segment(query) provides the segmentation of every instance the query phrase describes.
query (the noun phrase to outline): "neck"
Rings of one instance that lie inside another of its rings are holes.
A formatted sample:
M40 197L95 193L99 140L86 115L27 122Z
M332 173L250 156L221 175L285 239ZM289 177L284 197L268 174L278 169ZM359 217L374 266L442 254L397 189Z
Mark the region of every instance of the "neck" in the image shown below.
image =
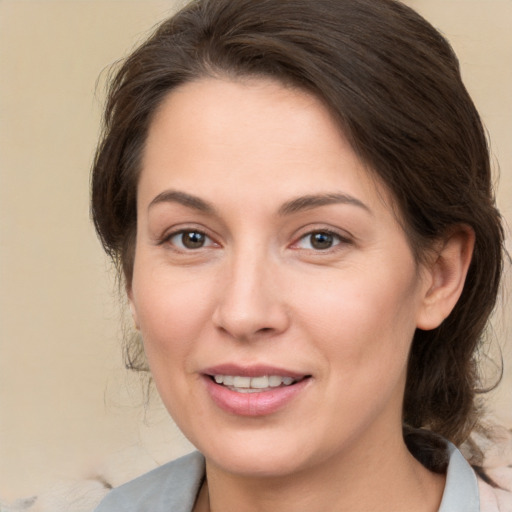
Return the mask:
M268 477L241 476L224 471L207 461L207 481L200 494L194 512L221 512L227 510L236 510L240 512L265 512L269 511L292 512L309 512L326 510L340 512L368 511L393 512L414 510L418 512L433 512L438 510L446 477L431 473L412 457L400 436L363 453L356 449L339 457L333 457L305 470L284 476Z

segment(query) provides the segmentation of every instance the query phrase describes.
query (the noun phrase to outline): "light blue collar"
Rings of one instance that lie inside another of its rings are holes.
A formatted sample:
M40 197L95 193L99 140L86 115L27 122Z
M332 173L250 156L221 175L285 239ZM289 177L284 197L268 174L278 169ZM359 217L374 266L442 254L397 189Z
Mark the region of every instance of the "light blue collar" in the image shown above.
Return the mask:
M447 447L449 458L449 463L447 471L445 489L443 495L439 512L480 512L480 502L477 479L473 470L469 464L459 451L453 444L448 442Z

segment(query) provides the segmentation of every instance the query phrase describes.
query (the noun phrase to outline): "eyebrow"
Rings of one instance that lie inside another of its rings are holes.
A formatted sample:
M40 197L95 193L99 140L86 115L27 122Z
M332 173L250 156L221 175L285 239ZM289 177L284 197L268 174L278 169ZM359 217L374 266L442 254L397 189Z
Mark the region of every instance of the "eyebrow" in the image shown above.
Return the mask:
M148 206L148 210L155 205L163 203L179 203L189 208L194 209L206 214L215 214L215 208L211 204L196 196L188 194L187 193L173 190L168 190L159 194L152 200Z
M370 208L357 198L343 193L328 193L324 194L320 194L300 196L285 203L279 208L279 214L283 216L289 215L301 211L317 208L323 206L334 204L346 204L356 206L372 214Z
M356 206L372 214L370 208L357 198L343 193L327 193L320 194L300 196L284 203L278 210L279 216L286 216L295 213L333 204L346 204ZM177 203L210 215L215 214L216 210L212 204L196 196L184 192L172 190L166 190L159 194L152 200L148 206L148 210L155 205L163 203Z

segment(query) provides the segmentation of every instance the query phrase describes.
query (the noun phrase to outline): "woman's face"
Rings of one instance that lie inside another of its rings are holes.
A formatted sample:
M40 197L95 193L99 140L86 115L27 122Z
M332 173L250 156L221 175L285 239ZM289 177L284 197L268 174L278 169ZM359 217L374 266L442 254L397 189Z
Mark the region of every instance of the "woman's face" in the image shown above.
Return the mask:
M401 413L407 358L414 331L423 313L423 300L430 284L425 271L415 263L405 235L395 217L387 189L373 180L319 100L307 93L261 79L238 81L206 79L182 86L169 94L152 122L144 152L138 192L138 221L133 281L129 291L133 314L141 331L151 370L163 402L184 433L215 467L246 475L283 475L380 445L401 430Z

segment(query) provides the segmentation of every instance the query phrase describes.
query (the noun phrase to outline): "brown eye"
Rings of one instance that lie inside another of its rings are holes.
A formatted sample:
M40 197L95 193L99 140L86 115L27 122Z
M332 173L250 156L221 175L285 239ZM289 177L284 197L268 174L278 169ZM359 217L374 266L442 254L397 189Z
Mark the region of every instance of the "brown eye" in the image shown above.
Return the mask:
M200 248L204 245L205 241L205 235L201 233L197 232L185 232L181 234L183 246L189 249L195 249Z
M186 231L181 231L170 236L168 240L170 244L180 249L185 250L189 250L200 249L204 247L214 245L212 241L208 236L203 233L199 231L191 230Z
M333 248L341 244L350 244L350 241L343 237L335 233L328 231L319 231L310 232L301 237L299 241L295 244L297 248L318 251L325 251Z
M310 243L313 248L319 250L323 250L328 249L332 247L334 243L334 237L332 234L324 232L317 232L309 235L310 239Z

